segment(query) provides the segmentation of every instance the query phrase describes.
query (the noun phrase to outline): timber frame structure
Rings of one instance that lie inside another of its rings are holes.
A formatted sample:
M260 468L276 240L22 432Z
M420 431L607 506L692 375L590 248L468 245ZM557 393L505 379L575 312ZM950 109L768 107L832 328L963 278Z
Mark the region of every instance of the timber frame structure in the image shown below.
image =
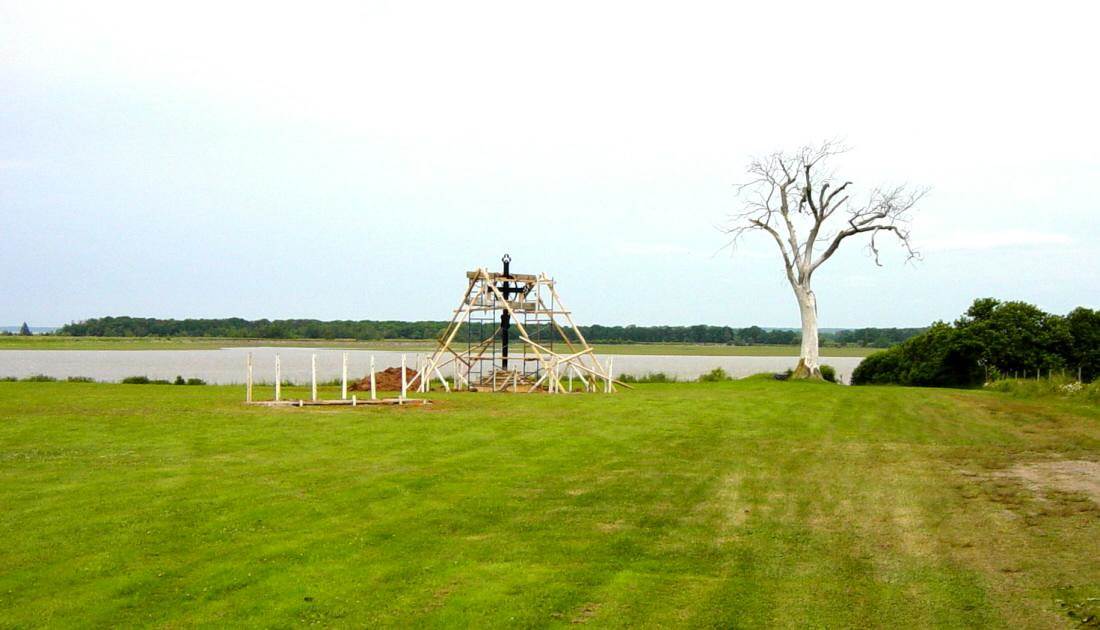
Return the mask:
M617 390L610 361L604 366L598 360L557 293L554 280L544 275L514 274L509 271L510 256L504 255L502 272L490 272L483 268L467 272L467 288L447 327L439 338L437 348L417 370L409 385L420 392L427 392L436 380L449 392L452 386L444 375L448 371L455 389L474 391L542 392L553 393L572 392L575 377L580 391L612 393ZM511 327L516 329L516 345L511 345Z

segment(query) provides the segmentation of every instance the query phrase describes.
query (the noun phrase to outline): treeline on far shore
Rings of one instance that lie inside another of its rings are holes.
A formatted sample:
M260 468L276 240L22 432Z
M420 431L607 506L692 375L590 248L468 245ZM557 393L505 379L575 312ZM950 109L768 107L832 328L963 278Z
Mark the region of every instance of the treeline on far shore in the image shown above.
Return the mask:
M344 339L367 340L398 339L432 339L437 337L448 324L443 321L404 321L348 320L324 321L305 319L279 320L247 320L240 318L208 319L162 319L127 317L96 318L64 325L55 335L110 337L205 337L283 339ZM742 328L704 325L684 326L614 326L593 325L579 327L590 343L702 343L740 345L788 345L800 343L800 331L787 329L767 329L757 326ZM824 346L890 347L922 332L923 328L862 328L858 329L822 332L820 336ZM486 328L474 333L487 335L493 331Z

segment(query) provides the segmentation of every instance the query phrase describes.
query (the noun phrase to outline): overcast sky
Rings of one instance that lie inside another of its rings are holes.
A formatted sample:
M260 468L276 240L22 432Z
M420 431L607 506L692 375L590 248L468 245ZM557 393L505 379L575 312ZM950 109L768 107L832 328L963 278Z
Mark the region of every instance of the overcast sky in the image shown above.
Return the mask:
M906 183L931 187L912 229L924 262L908 264L895 252L876 267L861 242L849 242L815 277L822 327L912 326L955 317L977 296L1027 300L1055 312L1100 304L1100 194L1097 3L888 3L643 3L298 3L296 9L222 2L50 3L0 2L0 323L56 324L96 316L399 319L444 319L460 297L466 269L496 265L507 250L516 271L552 274L580 323L798 325L798 312L773 243L759 236L730 251L718 227L739 204L735 189L751 156L839 137L853 149L836 167L864 195L877 184Z

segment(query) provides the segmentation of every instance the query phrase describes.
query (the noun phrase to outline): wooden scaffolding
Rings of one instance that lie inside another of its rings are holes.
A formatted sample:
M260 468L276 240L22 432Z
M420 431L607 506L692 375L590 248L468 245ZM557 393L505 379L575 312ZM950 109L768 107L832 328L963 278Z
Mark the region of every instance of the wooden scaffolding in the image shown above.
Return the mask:
M505 255L503 272L490 272L483 268L467 272L467 288L447 327L439 338L437 348L419 368L409 385L424 393L437 381L449 392L451 388L475 391L541 392L556 393L579 391L613 393L616 389L611 363L601 364L557 293L554 280L545 275L515 274L509 271L510 258Z

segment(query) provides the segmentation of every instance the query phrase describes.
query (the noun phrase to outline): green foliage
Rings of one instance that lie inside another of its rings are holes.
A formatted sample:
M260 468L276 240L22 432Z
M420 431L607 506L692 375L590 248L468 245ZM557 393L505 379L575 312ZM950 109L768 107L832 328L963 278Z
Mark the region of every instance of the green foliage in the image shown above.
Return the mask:
M865 358L853 372L852 381L853 385L878 384L894 384L943 387L979 385L982 381L984 372L978 364L978 355L974 343L949 324L937 322L924 333L890 349L875 353Z
M628 374L619 375L618 380L625 383L669 383L678 382L677 377L663 372L652 372L639 376Z
M980 364L1006 373L1017 370L1036 371L1040 369L1061 368L1066 367L1072 340L1064 317L1046 313L1033 305L1022 302L1000 302L991 298L983 298L975 301L964 316L955 322L955 326L961 333L963 338L973 346Z
M446 328L446 321L404 321L342 320L332 321L304 320L189 319L180 320L125 317L102 317L65 325L55 334L75 336L116 337L205 337L283 339L345 339L368 340L395 339L433 339ZM798 344L801 334L796 330L775 329L767 330L758 326L743 328L701 325L687 326L614 326L593 325L579 327L590 343L661 343L722 344L745 346ZM864 329L821 334L822 344L886 347L918 333L921 329ZM483 338L493 332L495 325L483 324L472 331L473 336Z
M724 369L720 367L716 367L711 371L698 377L698 382L717 382L733 380Z
M165 379L151 379L146 376L132 376L121 379L123 380L119 381L123 384L133 384L144 385L148 384L163 385L174 384L170 381Z
M1021 379L1009 378L992 381L984 385L987 390L1006 393L1019 398L1061 397L1092 402L1100 402L1100 381L1089 383L1079 383L1075 378L1059 374L1052 377L1028 379Z
M53 382L57 381L57 378L50 376L42 374L38 374L27 377L23 380L26 382Z
M75 383L92 383L96 381L93 378L84 376L71 376L66 378L66 382Z
M1081 369L1082 380L1093 381L1100 377L1100 310L1096 310L1080 307L1070 312L1066 317L1066 323L1071 340L1071 347L1068 359L1068 370Z
M988 376L1036 373L1040 370L1065 370L1074 372L1079 365L1086 380L1094 378L1100 353L1100 313L1079 307L1066 317L1046 313L1032 305L1021 302L1002 302L989 298L977 299L963 316L952 325L938 322L923 333L887 350L873 354L864 359L853 373L852 384L895 384L924 386L969 387L981 384Z
M829 382L836 383L836 373L835 368L829 365L823 364L820 367L821 373L824 380Z

